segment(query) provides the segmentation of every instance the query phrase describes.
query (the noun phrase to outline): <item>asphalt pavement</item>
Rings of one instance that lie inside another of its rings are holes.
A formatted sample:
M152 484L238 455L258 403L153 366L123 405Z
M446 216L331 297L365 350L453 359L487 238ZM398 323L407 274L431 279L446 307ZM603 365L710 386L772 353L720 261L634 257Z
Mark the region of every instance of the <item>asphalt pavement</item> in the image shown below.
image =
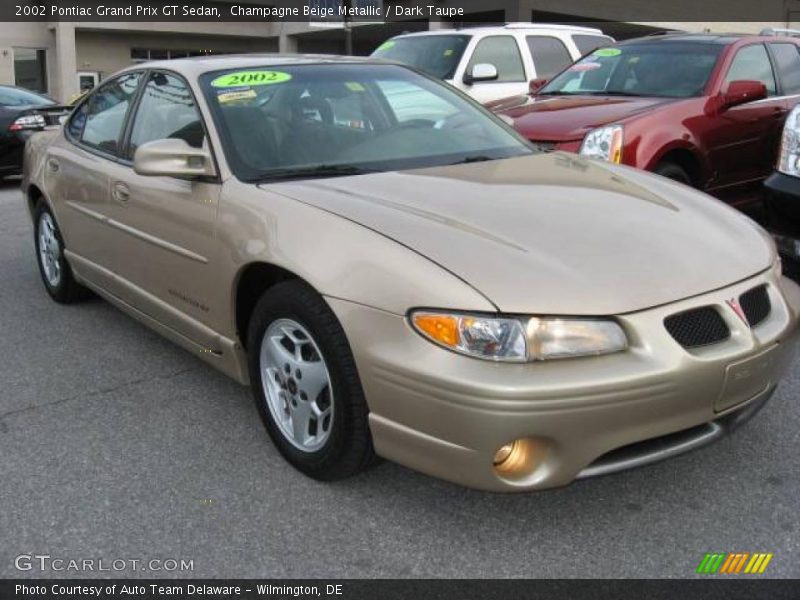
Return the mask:
M800 578L800 360L764 410L732 436L701 450L650 467L577 483L560 490L516 495L499 495L464 489L386 462L357 478L334 484L317 483L302 476L281 459L264 432L248 391L97 298L76 306L56 306L42 288L34 259L32 229L16 182L0 187L0 407L0 577L92 576L91 572L43 570L18 555L40 555L66 560L192 560L193 571L155 572L129 566L103 574L140 577L181 576L204 577L691 577L706 552L774 552L765 576Z

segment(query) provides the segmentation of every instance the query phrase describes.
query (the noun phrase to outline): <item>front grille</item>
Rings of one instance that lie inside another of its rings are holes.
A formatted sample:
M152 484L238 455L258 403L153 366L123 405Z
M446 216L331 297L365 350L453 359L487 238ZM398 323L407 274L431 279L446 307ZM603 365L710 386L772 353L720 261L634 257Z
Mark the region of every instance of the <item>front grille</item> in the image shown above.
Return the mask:
M710 306L706 306L671 315L664 320L665 327L673 338L685 348L694 348L714 344L728 339L730 332L725 322L716 309Z
M761 285L746 292L740 296L739 301L741 307L751 327L755 327L766 319L769 315L771 311L771 304L767 290L766 285Z
M551 152L556 150L557 146L557 142L553 141L547 141L531 140L536 145L538 149L544 152Z

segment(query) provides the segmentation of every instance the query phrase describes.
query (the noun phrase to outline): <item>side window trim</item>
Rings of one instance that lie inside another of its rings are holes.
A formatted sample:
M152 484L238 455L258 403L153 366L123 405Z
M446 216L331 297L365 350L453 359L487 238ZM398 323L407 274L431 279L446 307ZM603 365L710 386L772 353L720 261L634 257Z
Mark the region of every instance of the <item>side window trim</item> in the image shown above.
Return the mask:
M133 101L130 113L123 128L123 134L120 147L122 151L118 162L133 169L133 157L128 158L131 137L135 120L147 85L152 74L157 73L169 74L182 82L191 96L204 134L204 138L212 157L218 175L214 178L210 178L209 181L221 182L221 173L215 150L202 112L195 93L191 86L184 76L170 69L161 68L157 69L147 69Z
M476 52L484 41L495 38L510 38L513 42L515 48L522 68L522 79L502 81L498 80L492 81L484 81L477 83L480 85L518 83L526 81L526 72L524 59L520 46L520 42L516 36L509 34L496 34L492 35L488 35L479 39L472 50L470 57L465 63L465 73L469 72Z
M81 139L77 139L70 135L68 126L77 115L80 108L86 105L88 110L89 104L97 93L101 91L105 86L121 78L129 75L138 73L140 77L137 88L130 105L127 109L120 132L120 136L117 140L117 147L119 151L132 114L132 110L142 90L142 84L146 71L144 70L132 70L121 73L117 76L105 81L95 89L73 109L69 120L64 126L65 138L71 143L85 151L114 162L122 162L122 157L120 153L114 154L104 151L99 148L83 142L82 138L85 127L81 130Z
M133 161L127 158L129 148L130 134L146 87L151 75L155 70L147 68L143 73L141 81L136 93L131 104L130 111L122 130L119 145L120 151L119 162L124 165L128 166L132 166Z

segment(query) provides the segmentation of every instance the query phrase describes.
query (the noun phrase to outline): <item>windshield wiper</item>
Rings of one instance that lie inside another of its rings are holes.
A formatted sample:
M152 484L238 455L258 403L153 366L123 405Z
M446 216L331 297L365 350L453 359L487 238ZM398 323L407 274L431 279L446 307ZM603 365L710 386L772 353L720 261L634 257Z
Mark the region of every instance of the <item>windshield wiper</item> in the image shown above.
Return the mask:
M325 164L308 167L278 169L265 172L253 178L253 182L267 182L283 180L296 179L329 178L347 176L361 175L378 172L378 170L345 164L340 165L330 164Z
M612 96L618 96L641 97L651 97L653 94L645 94L627 91L613 90L608 91L588 91L583 94L589 95Z
M449 164L450 165L454 165L474 163L490 161L498 159L489 156L483 155L476 155L472 156L469 156Z
M579 95L583 92L574 92L568 91L554 90L552 91L538 92L535 94L541 96L545 95L564 96L575 95Z

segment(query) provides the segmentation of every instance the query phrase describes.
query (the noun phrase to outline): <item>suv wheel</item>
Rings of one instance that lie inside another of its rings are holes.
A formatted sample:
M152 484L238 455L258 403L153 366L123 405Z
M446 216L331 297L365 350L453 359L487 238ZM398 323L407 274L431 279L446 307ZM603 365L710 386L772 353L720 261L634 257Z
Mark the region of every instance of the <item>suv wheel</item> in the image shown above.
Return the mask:
M665 162L658 165L654 171L657 174L667 178L692 187L692 183L691 179L685 170L681 167L674 163L669 162Z
M350 347L342 327L322 297L303 282L289 281L275 286L266 293L257 304L248 329L249 371L256 405L266 430L282 455L296 468L310 477L321 480L337 480L353 475L366 468L375 459L368 424L368 410Z
M37 204L34 211L34 225L35 247L40 274L44 285L50 296L57 302L66 304L71 303L84 299L89 293L87 289L76 282L70 267L63 254L64 246L62 238L54 217L48 205L41 199Z

